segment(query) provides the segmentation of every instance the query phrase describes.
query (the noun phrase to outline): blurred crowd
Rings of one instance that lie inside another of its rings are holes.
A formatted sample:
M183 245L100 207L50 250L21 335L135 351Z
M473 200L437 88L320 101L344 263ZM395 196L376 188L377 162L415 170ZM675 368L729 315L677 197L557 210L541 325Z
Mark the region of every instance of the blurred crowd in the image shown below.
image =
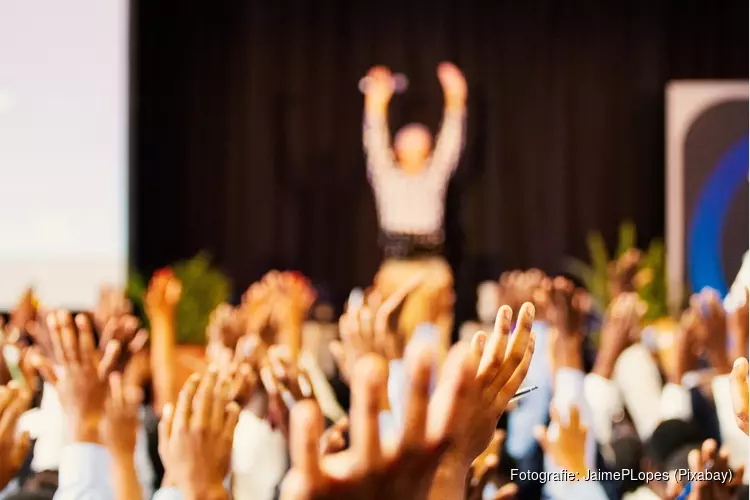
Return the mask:
M7 499L258 499L540 499L730 499L748 495L743 482L748 450L748 300L729 312L711 289L693 296L678 319L646 325L644 319L648 306L637 294L637 257L630 253L611 265L607 304L595 304L588 292L563 276L549 276L539 270L513 271L479 287L478 322L463 325L459 341L450 346L435 324L453 304L436 298L442 291L430 289L430 276L420 275L386 292L376 286L352 294L339 320L325 326L311 319L317 291L300 273L272 271L248 288L238 305L222 304L211 314L204 348L188 357L176 340L177 310L183 285L168 268L153 275L143 302L149 325L142 325L123 289L103 287L95 310L81 313L49 309L28 290L3 326L0 385L0 497ZM328 326L335 332L330 342L314 332Z

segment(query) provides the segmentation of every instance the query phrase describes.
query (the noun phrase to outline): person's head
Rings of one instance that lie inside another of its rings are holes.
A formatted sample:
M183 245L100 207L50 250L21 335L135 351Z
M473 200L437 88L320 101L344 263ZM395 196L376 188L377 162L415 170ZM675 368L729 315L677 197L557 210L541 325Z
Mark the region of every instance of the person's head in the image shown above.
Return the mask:
M432 136L427 127L421 124L413 123L401 128L397 133L394 140L394 149L398 162L407 172L414 173L419 171L425 166L425 162L430 153L432 145Z
M663 421L654 431L651 437L644 447L644 453L642 463L642 470L649 472L670 472L679 468L685 468L687 464L687 456L691 449L700 449L704 437L702 432L695 424L676 419ZM657 481L649 483L650 487L655 490L666 487L666 483Z

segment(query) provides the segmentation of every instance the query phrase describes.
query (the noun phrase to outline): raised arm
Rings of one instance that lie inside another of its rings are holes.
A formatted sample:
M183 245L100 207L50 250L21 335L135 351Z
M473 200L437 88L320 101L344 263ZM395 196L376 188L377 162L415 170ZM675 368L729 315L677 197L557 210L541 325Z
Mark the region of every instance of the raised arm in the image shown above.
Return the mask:
M371 178L381 172L392 167L394 162L387 120L388 106L394 91L393 79L389 69L382 66L375 66L367 74L368 82L365 98L365 104L363 130L363 143L367 161L368 174Z
M467 87L466 81L461 71L453 63L443 62L438 67L438 77L444 92L445 104L443 121L437 138L430 169L437 175L450 176L457 167L464 144L466 109Z

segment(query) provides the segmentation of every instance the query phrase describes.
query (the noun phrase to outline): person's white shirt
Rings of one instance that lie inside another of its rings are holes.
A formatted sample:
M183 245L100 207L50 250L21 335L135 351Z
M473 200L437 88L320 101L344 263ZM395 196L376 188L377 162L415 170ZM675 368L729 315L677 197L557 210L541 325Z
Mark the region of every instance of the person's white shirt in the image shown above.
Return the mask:
M286 472L288 463L286 441L281 433L271 429L266 420L258 418L251 410L245 409L240 414L239 420L235 430L232 452L232 488L233 498L240 500L272 500L277 486Z
M744 287L750 287L750 250L744 255L741 267L724 301L724 306L727 312L732 312L744 304L745 298Z
M375 197L380 227L385 232L401 234L430 235L443 230L445 195L448 183L459 162L464 141L465 111L457 112L446 111L440 131L437 137L432 155L427 161L427 165L420 173L410 174L400 168L390 147L390 134L385 117L373 114L366 114L364 119L363 142L367 160L368 175Z

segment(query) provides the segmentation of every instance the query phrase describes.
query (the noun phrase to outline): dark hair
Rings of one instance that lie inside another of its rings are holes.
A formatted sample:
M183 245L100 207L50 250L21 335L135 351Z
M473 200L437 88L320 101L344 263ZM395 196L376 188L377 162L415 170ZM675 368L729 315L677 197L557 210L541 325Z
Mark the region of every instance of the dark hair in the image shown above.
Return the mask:
M644 458L650 460L659 471L669 472L668 467L680 461L678 452L683 453L685 449L700 448L703 438L701 431L694 423L676 419L663 421L654 431L651 437L644 447ZM684 453L685 458L688 453Z

